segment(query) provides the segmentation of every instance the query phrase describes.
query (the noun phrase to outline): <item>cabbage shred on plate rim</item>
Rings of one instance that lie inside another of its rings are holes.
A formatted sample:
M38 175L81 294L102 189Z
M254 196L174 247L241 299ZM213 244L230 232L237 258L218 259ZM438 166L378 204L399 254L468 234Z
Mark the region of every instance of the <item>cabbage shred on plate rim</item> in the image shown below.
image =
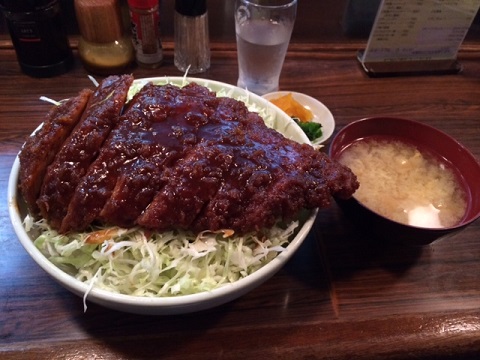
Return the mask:
M94 287L121 294L145 297L169 297L193 294L212 290L245 277L267 264L285 249L299 225L299 221L293 221L288 224L277 224L270 229L265 229L261 236L255 233L238 236L226 236L225 232L212 232L206 231L196 235L190 232L180 230L160 232L152 232L136 227L131 229L96 227L86 232L71 233L64 235L51 228L44 219L35 222L28 214L24 221L25 230L35 237L34 244L52 263L78 280L90 285L84 297ZM245 97L236 99L246 103L250 111L256 111L265 121L267 126L274 127L275 119L273 115L249 100L248 91ZM89 244L87 238L92 231L102 231L107 229L114 235L99 244ZM130 91L130 97L145 84L134 84ZM217 96L231 96L231 91L217 91ZM167 77L164 83L169 82Z

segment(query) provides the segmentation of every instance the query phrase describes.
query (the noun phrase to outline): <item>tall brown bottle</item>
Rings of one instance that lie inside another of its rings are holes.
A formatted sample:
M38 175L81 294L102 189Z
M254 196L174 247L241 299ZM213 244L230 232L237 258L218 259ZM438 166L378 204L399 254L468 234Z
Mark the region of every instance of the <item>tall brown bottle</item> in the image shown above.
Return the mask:
M25 74L35 77L49 77L61 74L69 70L73 64L73 57L61 13L60 1L56 0L0 0L0 7L4 13L20 67Z

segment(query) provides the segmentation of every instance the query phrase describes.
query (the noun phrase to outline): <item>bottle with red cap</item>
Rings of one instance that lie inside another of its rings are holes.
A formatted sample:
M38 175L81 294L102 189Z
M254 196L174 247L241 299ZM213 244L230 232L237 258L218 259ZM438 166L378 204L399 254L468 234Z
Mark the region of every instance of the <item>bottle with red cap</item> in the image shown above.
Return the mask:
M159 4L158 0L128 0L130 12L133 45L135 49L136 61L140 66L150 68L155 68L161 65L163 58L163 51L160 38L159 17Z

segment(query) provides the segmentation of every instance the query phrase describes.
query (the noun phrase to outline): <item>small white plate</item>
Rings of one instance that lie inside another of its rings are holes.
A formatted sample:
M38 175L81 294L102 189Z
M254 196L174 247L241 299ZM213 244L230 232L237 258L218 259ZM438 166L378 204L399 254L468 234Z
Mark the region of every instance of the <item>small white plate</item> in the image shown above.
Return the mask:
M319 122L322 126L322 136L316 140L312 141L312 144L316 145L324 143L333 134L335 126L335 121L333 116L329 109L322 103L314 98L305 94L291 91L277 91L279 92L274 92L263 95L262 97L270 101L271 100L276 99L288 94L292 94L293 98L298 102L308 109L311 110L314 115L313 122Z

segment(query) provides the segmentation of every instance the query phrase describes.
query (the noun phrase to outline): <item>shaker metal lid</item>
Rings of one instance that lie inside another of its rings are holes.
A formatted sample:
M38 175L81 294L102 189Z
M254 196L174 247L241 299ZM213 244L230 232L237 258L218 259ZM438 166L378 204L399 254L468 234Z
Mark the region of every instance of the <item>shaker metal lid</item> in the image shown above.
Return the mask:
M175 0L175 10L182 15L189 16L199 16L204 14L207 10L206 0Z

